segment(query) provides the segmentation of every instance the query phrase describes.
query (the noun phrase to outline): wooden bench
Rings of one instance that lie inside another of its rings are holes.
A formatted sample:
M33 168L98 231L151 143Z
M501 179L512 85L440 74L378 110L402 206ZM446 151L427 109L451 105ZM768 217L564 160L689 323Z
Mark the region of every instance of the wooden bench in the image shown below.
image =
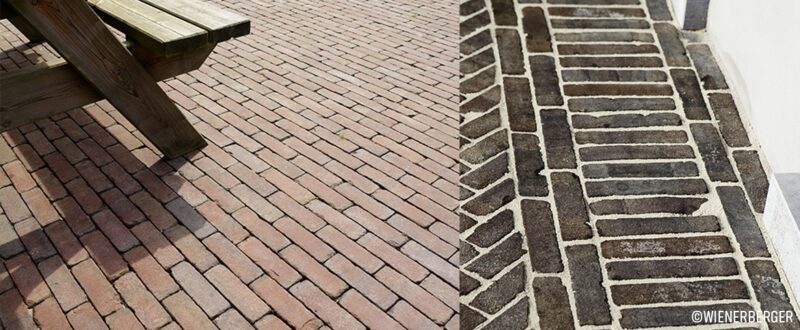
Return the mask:
M248 34L250 29L250 20L198 0L62 0L54 1L0 0L0 18L9 19L31 42L48 41L64 58L0 75L0 132L22 126L43 118L101 100L107 99L169 159L204 146L205 142L155 82L194 70L200 67L217 43ZM102 22L123 33L127 40L121 44Z

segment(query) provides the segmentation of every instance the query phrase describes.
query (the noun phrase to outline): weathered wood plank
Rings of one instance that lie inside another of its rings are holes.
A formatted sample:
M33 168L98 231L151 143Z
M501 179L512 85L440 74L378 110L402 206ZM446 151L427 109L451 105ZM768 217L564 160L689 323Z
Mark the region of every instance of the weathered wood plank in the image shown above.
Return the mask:
M12 16L7 18L28 40L29 43L39 43L44 41L44 37L30 24L27 20L20 16Z
M203 28L209 32L209 42L216 43L248 34L250 30L250 21L246 18L220 8L208 2L195 0L142 0L145 2Z
M27 19L69 63L107 99L168 158L174 158L205 145L205 141L191 125L143 67L123 46L105 26L84 0L35 1L23 0L6 0L16 11Z
M0 92L3 96L0 100L0 132L18 127L63 112L98 101L105 98L71 66L64 60L55 61L14 71L0 76ZM162 80L197 69L201 66L213 49L213 44L199 49L171 57L152 57L148 55L136 56L144 65L145 69L157 80ZM141 46L129 47L134 56L142 53Z
M87 0L105 22L124 33L129 40L134 40L139 44L161 54L169 56L200 47L208 43L207 31L184 20L138 0Z

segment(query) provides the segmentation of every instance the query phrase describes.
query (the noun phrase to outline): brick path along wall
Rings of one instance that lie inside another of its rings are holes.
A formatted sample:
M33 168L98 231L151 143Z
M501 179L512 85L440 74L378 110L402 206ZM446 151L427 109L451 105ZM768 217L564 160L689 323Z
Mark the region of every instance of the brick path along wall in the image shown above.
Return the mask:
M248 1L220 0L215 3L252 19L252 34L219 45L202 68L160 84L211 144L207 148L175 161L161 161L154 148L106 101L0 134L0 330L35 327L101 329L104 323L112 329L161 328L207 329L215 325L224 329L325 327L339 329L458 328L457 109L457 20L454 1ZM30 46L5 20L0 27L0 65L5 72L57 57L47 45Z
M691 310L791 310L798 311L760 223L768 184L756 146L749 139L726 81L701 33L684 35L676 29L665 0L470 0L461 2L461 210L461 328L518 329L526 328L561 329L592 325L630 328L692 325ZM770 328L799 328L797 317L789 324L769 324Z

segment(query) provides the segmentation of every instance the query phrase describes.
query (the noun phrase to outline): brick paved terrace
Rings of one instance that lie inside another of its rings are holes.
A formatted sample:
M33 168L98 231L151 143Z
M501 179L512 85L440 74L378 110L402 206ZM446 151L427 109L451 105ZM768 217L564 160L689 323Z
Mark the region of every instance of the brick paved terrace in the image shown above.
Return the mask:
M219 45L202 68L160 84L211 145L184 158L166 162L114 108L104 101L0 134L0 329L54 328L101 329L163 329L330 328L341 329L458 328L458 155L457 2L448 1L375 0L355 1L254 1L216 0L219 5L252 19L252 34ZM29 46L18 31L5 22L0 30L0 65L7 73L57 56L48 45Z
M779 261L762 229L761 219L768 185L756 142L749 137L737 109L737 102L703 34L679 32L665 0L465 0L460 3L461 142L462 184L460 318L463 329L526 329L699 327L691 318L691 311L794 311L794 318L785 323L704 324L703 328L720 329L741 328L800 329L797 302L785 282Z

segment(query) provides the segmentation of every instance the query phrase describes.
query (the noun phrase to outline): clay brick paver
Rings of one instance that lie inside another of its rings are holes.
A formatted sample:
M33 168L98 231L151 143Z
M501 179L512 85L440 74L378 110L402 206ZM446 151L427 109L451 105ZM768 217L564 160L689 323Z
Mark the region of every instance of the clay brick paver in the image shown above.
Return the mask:
M768 182L756 144L751 143L732 93L703 32L678 31L667 0L470 0L461 2L460 48L461 138L461 271L457 279L447 276L443 261L411 241L400 250L449 283L459 281L461 329L542 329L715 328L735 325L707 324L691 320L691 311L791 311L794 317L781 324L769 319L746 325L757 329L800 328L797 303L761 225ZM451 295L430 280L421 285L434 294ZM409 306L396 304L395 315ZM425 190L402 178L416 191Z
M0 134L0 328L57 327L129 329L140 328L306 329L413 328L458 328L458 180L458 20L455 1L254 1L208 0L252 19L252 33L217 47L201 69L164 81L160 84L211 145L175 160L166 160L105 100ZM58 57L48 44L31 44L5 20L0 25L0 72L9 72Z

